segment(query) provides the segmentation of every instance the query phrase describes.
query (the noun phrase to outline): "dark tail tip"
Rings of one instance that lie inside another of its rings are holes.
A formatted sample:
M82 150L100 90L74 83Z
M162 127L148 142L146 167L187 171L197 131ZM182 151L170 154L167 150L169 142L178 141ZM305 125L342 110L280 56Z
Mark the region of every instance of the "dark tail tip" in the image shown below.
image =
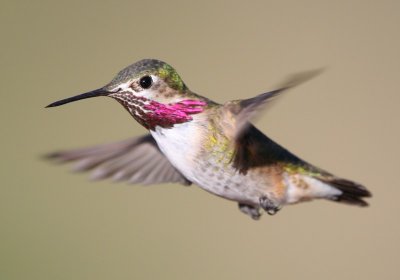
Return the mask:
M373 197L370 191L368 191L363 185L344 179L336 178L329 181L328 183L334 187L342 191L341 195L334 198L335 201L360 206L364 207L369 205L363 198Z

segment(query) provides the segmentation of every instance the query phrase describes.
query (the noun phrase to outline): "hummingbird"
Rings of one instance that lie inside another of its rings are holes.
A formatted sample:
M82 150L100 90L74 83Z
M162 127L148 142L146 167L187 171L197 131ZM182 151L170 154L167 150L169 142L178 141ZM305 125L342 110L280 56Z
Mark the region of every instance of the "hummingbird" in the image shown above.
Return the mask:
M228 101L223 104L217 103L190 90L173 67L162 61L154 59L143 59L121 70L107 85L98 89L52 103L46 107L54 107L82 99L103 96L112 98L119 102L137 122L150 132L140 137L117 142L79 149L60 151L49 154L48 157L58 162L75 162L74 169L78 171L91 171L91 178L96 180L110 178L116 181L127 181L134 184L180 183L187 186L193 184L217 196L237 202L240 210L257 221L264 212L272 215L278 212L283 206L316 199L322 199L354 205L367 206L366 198L372 195L362 184L338 177L299 158L264 134L251 123L255 117L277 96L314 76L316 71L307 72L292 76L276 89L247 99Z

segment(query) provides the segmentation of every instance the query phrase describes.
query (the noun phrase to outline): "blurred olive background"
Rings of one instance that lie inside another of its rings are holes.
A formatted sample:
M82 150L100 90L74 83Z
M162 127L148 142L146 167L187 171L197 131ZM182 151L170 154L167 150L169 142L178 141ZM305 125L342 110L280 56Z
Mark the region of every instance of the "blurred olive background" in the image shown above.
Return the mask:
M1 122L0 279L294 279L399 279L400 238L398 173L399 169L400 74L399 1L264 1L254 2L120 1L2 1L0 12ZM336 174L365 184L374 194L370 207L364 209L322 201L286 207L276 216L265 215L258 223L240 213L236 204L211 195L194 186L188 188L173 184L148 187L113 183L106 181L91 183L86 175L69 173L67 166L55 166L41 159L42 154L59 149L78 147L120 140L146 133L117 102L104 98L86 100L57 108L43 109L50 102L103 86L122 68L142 58L160 58L174 66L191 89L220 102L231 99L248 98L272 88L290 73L322 67L327 69L322 75L288 93L257 121L257 126L277 141L303 158Z

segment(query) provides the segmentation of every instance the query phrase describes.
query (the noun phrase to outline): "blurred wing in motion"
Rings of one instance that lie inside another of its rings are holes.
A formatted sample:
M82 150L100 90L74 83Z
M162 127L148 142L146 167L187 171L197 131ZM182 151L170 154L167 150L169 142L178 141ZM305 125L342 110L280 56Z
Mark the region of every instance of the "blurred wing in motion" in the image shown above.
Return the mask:
M300 84L305 82L318 75L322 72L322 69L317 69L296 74L289 77L278 85L276 90L264 93L249 99L229 101L230 102L225 103L223 107L227 115L226 117L231 120L233 119L234 123L232 127L234 131L227 132L228 134L234 136L235 138L239 137L244 130L249 126L251 121L259 115L262 111L266 109L266 105L271 103L271 101L284 92Z
M70 162L74 162L73 171L92 171L91 175L91 179L96 180L110 178L116 181L121 181L125 180L131 183L148 185L162 183L180 183L186 185L192 184L178 170L174 168L160 150L151 135L146 135L138 138L86 148L56 152L47 155L48 158L60 163Z

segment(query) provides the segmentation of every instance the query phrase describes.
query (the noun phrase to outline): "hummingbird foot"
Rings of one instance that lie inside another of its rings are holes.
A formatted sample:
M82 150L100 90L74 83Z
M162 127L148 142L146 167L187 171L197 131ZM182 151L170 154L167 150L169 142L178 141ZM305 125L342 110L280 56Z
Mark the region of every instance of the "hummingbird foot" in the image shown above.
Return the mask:
M251 205L240 203L238 203L239 209L241 212L245 214L250 216L251 218L255 220L259 220L262 214L259 207L255 207Z
M266 196L261 196L259 200L260 201L260 205L269 215L273 215L277 213L277 212L282 208L278 205L272 200Z

